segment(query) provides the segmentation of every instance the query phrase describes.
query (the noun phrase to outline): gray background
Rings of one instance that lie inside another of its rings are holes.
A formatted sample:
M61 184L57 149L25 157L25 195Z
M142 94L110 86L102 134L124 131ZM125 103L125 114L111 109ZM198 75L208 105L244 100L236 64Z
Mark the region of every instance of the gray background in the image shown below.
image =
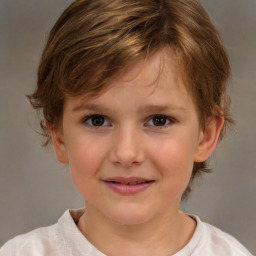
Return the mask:
M72 1L64 0L10 0L0 0L0 245L13 236L23 233L40 226L50 225L55 222L65 209L83 206L83 201L73 186L67 167L57 163L53 152L47 152L40 147L41 139L33 130L38 128L36 115L31 109L24 95L32 92L36 81L36 71L40 56L47 34L61 12ZM203 182L199 181L197 187L191 197L182 207L185 211L199 215L203 220L213 224L236 237L253 253L256 254L256 223L255 219L256 205L255 195L256 189L256 134L255 130L256 120L256 84L256 0L203 0L202 2L210 14L214 22L220 31L224 42L229 53L233 69L233 85L230 91L233 99L232 111L237 121L236 132L231 133L218 147L217 151L211 159L214 170L212 174L204 176Z

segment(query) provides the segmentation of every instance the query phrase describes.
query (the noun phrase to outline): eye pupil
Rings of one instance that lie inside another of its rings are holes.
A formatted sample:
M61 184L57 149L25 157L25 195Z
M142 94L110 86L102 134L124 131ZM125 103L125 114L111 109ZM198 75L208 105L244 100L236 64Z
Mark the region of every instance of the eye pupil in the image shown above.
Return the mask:
M105 121L103 116L93 116L91 121L94 126L101 126L104 124L104 120Z
M166 124L166 117L162 116L157 116L153 118L153 122L155 126L162 126Z

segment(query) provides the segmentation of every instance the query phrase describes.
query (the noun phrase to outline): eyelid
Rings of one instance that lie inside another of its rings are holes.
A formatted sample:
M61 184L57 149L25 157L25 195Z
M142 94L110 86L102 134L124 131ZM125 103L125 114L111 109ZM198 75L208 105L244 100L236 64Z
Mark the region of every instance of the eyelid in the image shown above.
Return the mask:
M92 118L92 117L99 116L104 118L104 121L108 121L108 123L112 123L108 120L110 119L104 115L100 114L90 114L88 115L84 117L83 116L82 123L87 125L89 127L98 129L97 128L105 127L109 127L110 125L95 126L93 125L88 124L88 122L86 122Z
M176 120L174 120L176 119L168 115L164 114L153 114L155 115L151 115L148 119L147 117L147 121L146 124L150 121L155 117L162 117L166 118L167 121L170 121L168 123L162 126L148 125L145 126L154 127L158 129L161 129L165 127L168 127L170 124L175 123Z
M162 129L167 127L172 124L176 122L176 119L173 117L166 114L154 114L150 116L145 120L145 126L148 127L153 127L158 129ZM89 114L82 118L82 123L91 128L95 128L96 129L104 127L108 127L112 126L110 118L102 114ZM88 119L89 121L92 117L96 117L94 116L99 116L104 118L104 123L107 122L109 123L107 125L95 126L91 124L88 123ZM154 117L162 117L166 118L167 122L167 123L161 126L154 125L150 125L148 124Z

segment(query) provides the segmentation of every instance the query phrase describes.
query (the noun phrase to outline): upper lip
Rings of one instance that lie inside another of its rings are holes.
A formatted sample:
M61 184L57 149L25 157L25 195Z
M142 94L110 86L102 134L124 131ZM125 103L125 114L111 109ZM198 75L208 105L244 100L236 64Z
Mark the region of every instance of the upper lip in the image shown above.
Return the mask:
M103 181L108 182L113 182L122 184L139 183L151 182L154 181L154 180L146 178L140 177L120 177L116 176L118 177L111 177L104 179L103 180Z

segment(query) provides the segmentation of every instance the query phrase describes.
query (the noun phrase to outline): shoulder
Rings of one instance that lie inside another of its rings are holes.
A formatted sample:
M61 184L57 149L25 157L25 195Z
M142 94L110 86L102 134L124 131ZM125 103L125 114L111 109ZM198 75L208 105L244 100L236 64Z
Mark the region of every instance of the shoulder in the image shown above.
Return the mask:
M201 240L198 247L198 252L200 251L204 251L205 255L234 256L252 256L252 254L236 239L234 237L211 225L203 222L197 217L196 218L197 222L200 227L201 233Z
M56 246L56 245L61 243L61 237L58 231L56 224L48 227L39 228L22 235L17 236L9 241L2 247L0 251L2 256L10 256L14 255L17 256L48 255L53 255L52 252L56 252L55 255L60 255Z
M35 256L39 255L56 256L65 256L69 251L68 249L69 245L63 236L63 230L68 226L75 226L74 221L71 216L68 209L60 218L56 224L46 227L42 227L21 235L15 237L7 242L0 250L0 256ZM73 229L68 229L67 233L72 233Z
M44 255L51 256L79 255L105 256L101 252L96 249L82 234L77 227L76 224L80 217L83 213L85 209L78 209L74 210L67 210L59 219L57 223L51 226L36 229L30 232L16 237L6 243L0 250L0 256L40 256Z

